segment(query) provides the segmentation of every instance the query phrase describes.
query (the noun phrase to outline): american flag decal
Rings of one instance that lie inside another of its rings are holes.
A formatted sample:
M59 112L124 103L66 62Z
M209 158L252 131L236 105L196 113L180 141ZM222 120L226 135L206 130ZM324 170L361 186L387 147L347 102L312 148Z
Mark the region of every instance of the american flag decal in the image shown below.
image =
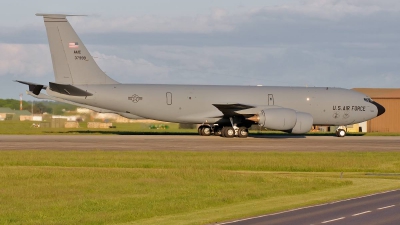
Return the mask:
M78 42L73 42L69 43L69 48L78 48L79 47Z

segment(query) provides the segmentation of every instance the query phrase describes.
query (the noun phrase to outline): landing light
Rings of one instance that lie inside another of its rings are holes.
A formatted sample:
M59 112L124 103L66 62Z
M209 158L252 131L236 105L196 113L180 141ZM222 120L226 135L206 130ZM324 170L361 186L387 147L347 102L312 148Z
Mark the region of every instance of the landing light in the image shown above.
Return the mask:
M307 98L307 102L308 101L311 99Z

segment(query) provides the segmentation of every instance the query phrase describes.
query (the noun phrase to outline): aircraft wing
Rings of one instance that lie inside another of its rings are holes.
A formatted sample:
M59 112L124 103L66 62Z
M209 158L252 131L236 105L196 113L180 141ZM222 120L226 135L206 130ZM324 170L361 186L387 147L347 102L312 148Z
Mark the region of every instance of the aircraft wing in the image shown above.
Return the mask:
M257 106L243 104L237 103L233 103L235 104L213 104L213 106L214 106L219 110L226 116L233 116L240 115L242 114L238 112L240 111L254 108Z
M249 117L259 113L261 110L269 108L281 108L278 106L258 105L253 105L237 103L232 103L234 104L213 104L217 109L221 111L224 115L229 117L234 116L243 115L241 116Z

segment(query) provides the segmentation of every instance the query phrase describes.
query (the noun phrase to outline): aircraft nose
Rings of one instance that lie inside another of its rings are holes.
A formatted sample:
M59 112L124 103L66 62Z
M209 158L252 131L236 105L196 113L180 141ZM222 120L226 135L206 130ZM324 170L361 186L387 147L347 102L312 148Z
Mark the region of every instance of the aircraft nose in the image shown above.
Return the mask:
M377 107L378 111L377 116L378 116L382 115L385 111L385 108L381 105L376 102L371 102Z

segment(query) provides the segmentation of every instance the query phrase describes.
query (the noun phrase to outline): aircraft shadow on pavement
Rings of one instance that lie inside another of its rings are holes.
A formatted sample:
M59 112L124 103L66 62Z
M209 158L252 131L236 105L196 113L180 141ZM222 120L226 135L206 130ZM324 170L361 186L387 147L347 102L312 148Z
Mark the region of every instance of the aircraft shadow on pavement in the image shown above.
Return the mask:
M111 135L156 135L154 136L161 135L171 135L192 136L197 136L201 137L196 133L192 133L172 132L157 132L135 131L113 131L111 130L107 131L101 130L97 131L93 130L82 130L78 131L74 130L76 131L65 131L51 132L47 132L45 133L52 134L56 134L54 133L61 134L90 134ZM251 134L248 136L252 138L273 139L291 139L306 138L306 136L304 135L281 134L280 134Z
M293 139L306 138L306 136L304 135L295 135L285 134L279 135L273 134L275 135L267 134L258 134L254 135L250 134L249 137L255 138L266 139Z
M101 130L72 130L68 131L47 132L45 133L52 134L88 134L121 135L174 135L193 136L197 136L201 137L196 133L182 132L172 132L164 131L166 132L136 131L129 131ZM278 134L250 134L249 137L256 138L280 138L278 139L285 138L305 138L305 136L303 135Z
M70 131L46 132L46 133L51 134L89 134L110 135L163 135L172 135L193 136L198 136L198 134L197 133L181 132L154 132L148 131L150 132L142 131L124 131L106 130L108 131L102 130L97 131L95 130L72 130ZM254 138L262 138L267 139L265 138L274 139L282 139L305 138L305 135L301 135L279 134L250 134L249 137Z
M69 131L50 132L46 132L46 133L51 134L95 134L116 135L199 135L196 133L190 133L170 132L155 132L137 131L115 131L111 130L107 131L101 130L97 131L93 130L83 130L75 131L77 130L71 131L73 130Z
M128 131L106 130L69 130L71 131L44 132L50 134L93 134L116 135L173 135L194 136L198 136L198 134L193 132L173 132L169 131L161 132L163 131L158 132L150 131ZM327 136L336 137L334 133L325 133L319 134L315 133L311 134L298 134L300 135L281 133L283 134L256 134L250 132L249 137L253 138L274 139L296 139L305 138L308 136L312 136L316 137L321 136ZM364 136L366 133L350 133L346 136Z
M284 133L280 134L250 134L249 136L253 138L269 138L278 139L282 138L293 139L310 137L332 137L336 138L336 137L335 133L320 133L302 134L297 135L295 134L287 134ZM347 133L346 136L363 136L366 134L364 133Z

